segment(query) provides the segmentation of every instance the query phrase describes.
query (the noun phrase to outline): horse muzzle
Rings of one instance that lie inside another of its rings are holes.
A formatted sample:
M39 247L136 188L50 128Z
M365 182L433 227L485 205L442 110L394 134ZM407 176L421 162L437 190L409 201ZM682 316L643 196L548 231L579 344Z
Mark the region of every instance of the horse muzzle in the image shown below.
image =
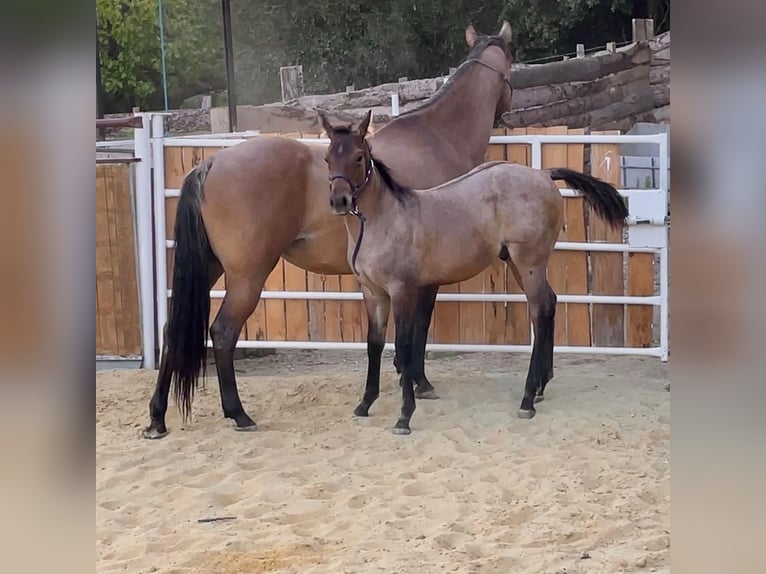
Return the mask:
M352 201L350 195L344 193L342 194L332 195L330 199L330 205L332 210L334 214L339 215L344 215L348 214L352 207Z

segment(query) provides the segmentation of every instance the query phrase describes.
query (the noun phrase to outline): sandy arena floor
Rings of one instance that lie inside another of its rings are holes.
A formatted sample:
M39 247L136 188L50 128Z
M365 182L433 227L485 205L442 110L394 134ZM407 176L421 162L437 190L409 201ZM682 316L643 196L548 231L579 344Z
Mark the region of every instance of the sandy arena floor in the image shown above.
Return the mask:
M401 403L390 353L385 355L380 396L367 419L355 419L351 412L361 396L366 359L362 353L283 352L268 357L238 360L239 391L246 409L260 425L256 433L237 433L222 416L213 368L209 369L207 385L195 398L193 423L182 429L174 404L168 411L169 436L157 442L139 438L148 417L148 401L154 386L154 372L130 370L100 371L97 375L96 514L97 536L97 572L184 574L333 573L399 573L616 574L624 572L669 572L670 487L669 466L670 418L668 366L653 358L556 356L556 373L533 420L516 418L529 355L454 355L427 360L426 371L442 399L418 402L409 437L390 433ZM199 519L233 516L230 520L199 523Z

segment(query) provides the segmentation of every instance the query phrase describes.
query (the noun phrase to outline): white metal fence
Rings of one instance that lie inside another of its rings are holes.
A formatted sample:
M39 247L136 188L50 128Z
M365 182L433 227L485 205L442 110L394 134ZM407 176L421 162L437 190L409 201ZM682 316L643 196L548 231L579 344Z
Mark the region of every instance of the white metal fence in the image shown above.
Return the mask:
M658 187L648 189L620 189L621 196L630 197L628 243L557 242L556 250L603 252L655 253L659 259L659 296L559 295L560 303L639 304L659 307L659 345L645 348L627 347L555 346L556 353L620 354L657 356L663 361L668 360L668 252L667 216L669 181L667 133L649 135L518 135L491 136L489 144L527 144L531 146L531 166L539 169L542 165L542 145L547 144L645 143L657 145ZM156 317L151 312L153 305L142 304L142 330L144 334L144 366L154 368L154 345L161 349L164 324L167 319L168 299L172 294L167 285L167 249L174 247L174 242L167 240L165 230L165 208L166 198L179 196L179 190L165 187L164 151L165 147L228 147L258 136L257 132L171 137L164 137L164 114L144 114L146 126L151 122L151 136L148 129L135 129L135 156L141 158L137 172L137 215L140 291L142 302L156 301ZM240 348L345 349L366 349L366 343L359 342L274 341L238 341ZM360 292L264 291L261 299L362 300ZM426 349L436 351L501 352L531 352L532 345L432 344ZM439 293L436 301L485 302L525 302L525 296L519 294ZM306 144L327 145L328 139L298 139ZM563 197L574 197L578 195L574 190L561 189ZM223 298L225 291L211 290L211 298Z

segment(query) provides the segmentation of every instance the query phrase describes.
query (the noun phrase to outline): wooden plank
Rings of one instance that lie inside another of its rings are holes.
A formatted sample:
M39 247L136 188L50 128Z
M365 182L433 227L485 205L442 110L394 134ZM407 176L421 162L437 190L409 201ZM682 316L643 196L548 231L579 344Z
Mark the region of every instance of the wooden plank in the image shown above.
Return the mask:
M484 304L484 342L488 344L503 344L505 337L506 313L506 304L498 302L496 302ZM494 263L482 274L484 285L483 292L487 293L504 294L506 291L506 264L499 259Z
M624 294L623 253L595 253L591 255L592 283L591 292L596 295L620 295ZM592 334L593 344L597 346L623 346L625 341L624 332L624 305L616 305L594 304L592 308ZM620 179L619 152L617 144L591 144L591 175L618 186ZM615 231L591 210L589 216L588 241L622 242L622 235L620 231ZM610 131L597 133L618 134L620 131Z
M267 335L266 306L264 300L260 300L254 311L246 321L245 332L244 336L245 336L247 340L253 340L257 341L266 340Z
M444 344L449 343L460 343L460 322L459 303L455 302L442 302L436 302L433 319L435 342ZM440 293L458 293L459 289L458 284L442 285L440 289Z
M327 301L325 304L325 333L326 341L335 342L342 342L341 325L341 303L338 301ZM336 292L340 291L340 275L327 275L325 278L325 291L330 292Z
M567 293L566 274L566 255L559 251L554 251L549 261L548 268L548 282L557 294L563 294ZM567 164L567 144L543 144L542 149L542 168L545 169L564 166ZM566 304L558 303L556 309L556 315L554 335L554 345L566 345L567 339L567 323ZM528 128L528 134L566 135L567 127L549 127L547 128ZM565 228L561 228L558 240L566 240ZM558 187L565 187L564 182L556 182Z
M360 304L356 301L343 301L341 304L341 326L342 340L345 342L362 342L361 321L361 311ZM359 284L356 278L352 275L342 275L340 278L340 287L343 292L355 292L360 290Z
M459 331L460 343L469 343L482 344L484 341L484 303L478 302L459 302ZM479 273L473 277L458 284L460 293L482 293L484 289L484 280L483 273Z
M653 307L646 305L626 305L626 345L630 347L648 347L652 345L653 335ZM654 294L654 254L648 253L628 253L628 295L635 296L650 296Z
M484 303L484 333L482 339L485 344L502 344L505 336L506 307L504 303ZM505 263L498 259L482 273L483 287L483 293L505 293ZM506 146L502 144L494 144L489 146L485 157L486 161L503 161L507 160ZM505 135L507 131L503 128L492 130L491 135Z
M265 305L266 325L266 339L274 341L282 341L286 340L286 330L285 301L280 299L269 299L264 301ZM271 291L283 291L285 286L284 275L284 260L280 258L274 269L268 277L265 283L264 290Z
M485 154L485 161L489 161L506 160L506 146L502 144L493 144L489 145ZM499 136L506 135L506 131L505 128L496 128L491 130L491 136Z
M122 336L122 344L119 355L139 355L141 350L140 314L139 309L137 267L135 247L133 201L130 182L130 167L125 164L113 165L114 203L114 211L116 218L117 255L115 263L119 268L120 281L116 284L120 294L121 305L118 320L119 331Z
M110 165L106 171L106 197L109 238L109 257L113 280L112 287L113 310L116 338L115 354L121 355L125 343L122 325L123 306L121 284L123 280L119 263L120 240L117 233L118 219L116 194L119 183L115 165Z
M306 300L285 300L286 332L287 340L300 341L305 341L309 340L308 333L308 306ZM284 272L285 290L300 291L307 291L307 282L306 271L295 265L285 260L284 265Z
M97 306L99 318L99 337L96 350L97 354L115 354L117 347L117 339L114 309L114 299L113 272L111 264L109 218L107 196L107 190L109 183L109 165L97 165L96 170L96 264L97 294Z
M308 327L310 341L327 341L325 330L325 302L320 300L309 300L308 304L309 322ZM323 292L325 289L325 275L312 273L307 273L307 290L313 292Z
M523 303L507 303L506 308L506 314L504 340L505 344L530 344L530 323L528 311L528 303ZM531 163L530 146L523 144L508 144L506 148L506 159L511 162L529 166ZM520 294L524 291L514 278L510 268L506 266L505 275L506 292L510 294ZM506 129L507 135L527 135L527 128Z
M590 325L590 304L566 304L567 326L567 344L571 346L590 346L591 342ZM566 269L567 293L578 295L588 294L588 271L587 252L562 252ZM585 211L584 200L580 198L565 198L565 214L566 236L568 241L584 243L587 239L585 221ZM567 144L567 167L580 172L584 171L584 144ZM568 134L583 134L585 129L569 129Z
M296 66L284 66L280 67L280 77L282 101L286 102L294 99L303 96L304 92L303 73L303 68L300 64Z

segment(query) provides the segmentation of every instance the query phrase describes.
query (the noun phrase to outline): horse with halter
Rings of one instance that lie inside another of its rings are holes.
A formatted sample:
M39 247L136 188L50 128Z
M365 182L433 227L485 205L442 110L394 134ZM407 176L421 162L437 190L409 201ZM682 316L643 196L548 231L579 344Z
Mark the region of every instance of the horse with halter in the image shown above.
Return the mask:
M160 438L168 434L165 418L172 386L184 420L188 418L196 386L206 367L206 340L209 332L212 341L224 417L233 419L236 430L253 430L257 425L244 409L237 391L233 355L241 329L258 304L265 281L281 257L307 271L329 274L352 274L346 256L346 228L327 208L325 146L309 145L286 138L261 136L217 152L189 172L183 181L176 214L172 293L155 389L149 405L150 423L144 431L144 438ZM402 184L419 188L435 187L468 171L483 162L492 128L511 104L509 43L513 33L505 21L497 35L480 35L469 25L464 34L470 50L467 58L441 89L424 106L394 118L374 135L376 153ZM425 346L438 287L430 285L416 291L413 358L407 365L416 382L418 398L437 398L424 370ZM213 323L209 325L210 303L209 290L225 272L226 294Z
M327 152L331 210L344 221L347 232L347 257L362 286L370 324L368 340L369 372L364 395L354 414L365 417L379 394L379 368L390 309L394 315L396 356L401 369L402 410L392 432L408 435L416 401L413 386L421 372L413 362L419 298L422 292L469 279L484 270L497 257L506 262L527 298L535 335L524 395L517 415L530 419L536 414L534 403L543 399L545 386L553 376L554 323L557 297L546 278L548 262L563 224L563 198L554 181L562 180L581 193L594 212L615 228L622 228L629 213L624 202L614 186L585 174L563 168L541 170L502 161L485 162L467 173L430 189L415 190L399 181L382 158L377 155L377 144L366 139L370 113L356 128L332 125L323 114L319 116L331 140Z

